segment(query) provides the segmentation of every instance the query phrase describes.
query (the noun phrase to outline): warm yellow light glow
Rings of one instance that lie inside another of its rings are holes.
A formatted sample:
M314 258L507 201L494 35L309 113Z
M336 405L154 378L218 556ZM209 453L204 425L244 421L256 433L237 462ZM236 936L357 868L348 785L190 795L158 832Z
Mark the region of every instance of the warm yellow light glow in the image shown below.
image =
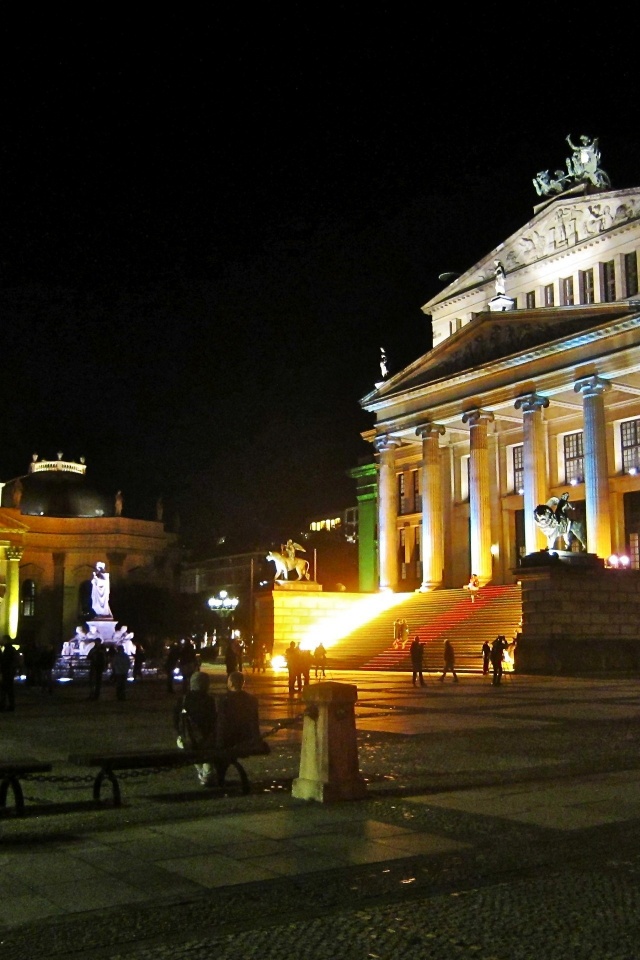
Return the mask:
M300 647L304 650L314 650L320 642L328 649L350 632L372 619L379 614L406 601L407 595L382 591L375 594L357 597L351 607L341 610L331 617L321 620L311 626L301 638Z
M493 543L490 548L490 552L493 557L498 557L499 555L499 546L497 543Z
M271 658L271 666L273 670L278 671L287 670L287 665L286 660L284 656L279 655Z

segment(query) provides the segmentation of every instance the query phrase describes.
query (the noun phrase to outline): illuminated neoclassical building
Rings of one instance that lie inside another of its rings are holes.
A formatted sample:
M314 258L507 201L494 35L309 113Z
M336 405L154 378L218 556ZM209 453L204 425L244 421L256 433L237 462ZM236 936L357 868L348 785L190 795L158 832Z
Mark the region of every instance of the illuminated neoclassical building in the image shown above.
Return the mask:
M384 379L360 403L375 416L375 427L364 436L374 445L377 467L378 586L396 591L459 587L475 572L482 583L513 584L518 558L547 546L534 518L535 506L568 491L571 503L586 522L589 551L606 560L612 553L629 555L632 567L640 568L640 302L638 276L640 241L640 189L613 190L594 158L595 144L583 138L560 181L539 173L535 183L539 201L531 220L422 307L433 327L433 349L400 372Z
M96 560L106 562L114 589L126 581L173 590L177 588L175 535L166 531L163 522L134 519L123 515L121 495L106 499L88 483L85 463L65 460L60 453L56 460L40 460L35 455L26 474L0 485L0 634L8 634L24 643L57 644L73 636L76 626L88 617L89 583ZM134 625L143 631L144 624Z

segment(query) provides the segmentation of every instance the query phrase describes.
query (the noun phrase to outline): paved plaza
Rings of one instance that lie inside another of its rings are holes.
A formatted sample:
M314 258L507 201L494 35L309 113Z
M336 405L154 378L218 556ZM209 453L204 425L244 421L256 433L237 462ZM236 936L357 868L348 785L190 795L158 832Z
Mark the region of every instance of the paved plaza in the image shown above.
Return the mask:
M427 675L425 688L414 688L407 673L336 673L330 678L358 686L356 717L360 766L368 784L366 800L328 804L293 800L290 781L298 774L303 703L288 698L283 675L248 675L248 687L260 697L262 724L273 752L245 762L254 787L245 798L231 785L225 795L200 789L190 768L124 778L122 808L91 800L91 772L68 765L68 754L79 751L165 748L173 745L172 697L161 679L131 686L123 704L107 684L101 702L90 702L83 684L68 684L49 695L36 689L18 689L16 713L0 715L3 757L51 760L53 773L24 783L28 815L0 817L0 958L186 958L299 958L311 960L475 957L483 960L640 958L640 715L637 680L507 677L499 689L478 674L462 676L459 684ZM225 676L215 667L213 683L222 687Z

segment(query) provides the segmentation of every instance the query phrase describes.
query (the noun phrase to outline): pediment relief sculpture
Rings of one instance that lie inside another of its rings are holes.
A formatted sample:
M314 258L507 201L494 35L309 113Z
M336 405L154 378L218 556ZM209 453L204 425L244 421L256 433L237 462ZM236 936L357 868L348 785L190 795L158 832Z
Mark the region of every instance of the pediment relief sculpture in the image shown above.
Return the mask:
M410 386L415 386L458 374L540 346L546 343L596 327L604 322L604 318L597 313L589 315L582 312L579 316L550 319L547 323L538 319L530 320L520 318L507 321L501 315L499 320L484 320L470 330L467 342L457 342L454 350L449 343L443 345L443 354L439 360L436 355L438 348L429 355L427 363L414 370L407 380L397 383L397 389L403 390Z

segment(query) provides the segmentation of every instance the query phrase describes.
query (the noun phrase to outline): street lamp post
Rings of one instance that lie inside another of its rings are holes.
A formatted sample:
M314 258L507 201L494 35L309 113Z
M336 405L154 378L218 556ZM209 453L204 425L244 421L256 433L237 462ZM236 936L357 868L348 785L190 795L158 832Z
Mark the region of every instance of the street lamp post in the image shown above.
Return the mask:
M230 596L226 590L221 590L217 596L210 597L207 602L209 608L220 616L223 622L231 617L231 631L233 628L233 615L238 605L239 601L237 597ZM227 646L230 641L229 630L225 639Z

